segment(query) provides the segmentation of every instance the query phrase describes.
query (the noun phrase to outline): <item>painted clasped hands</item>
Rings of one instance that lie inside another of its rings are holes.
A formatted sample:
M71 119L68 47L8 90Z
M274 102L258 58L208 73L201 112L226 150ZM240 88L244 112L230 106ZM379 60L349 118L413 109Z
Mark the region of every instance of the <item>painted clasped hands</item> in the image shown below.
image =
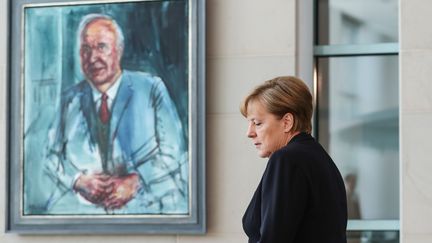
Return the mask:
M107 209L119 209L132 199L138 190L140 183L138 174L134 173L123 176L113 176L101 173L96 173L94 174L83 174L79 176L74 185L74 189L87 200L94 204L98 204Z

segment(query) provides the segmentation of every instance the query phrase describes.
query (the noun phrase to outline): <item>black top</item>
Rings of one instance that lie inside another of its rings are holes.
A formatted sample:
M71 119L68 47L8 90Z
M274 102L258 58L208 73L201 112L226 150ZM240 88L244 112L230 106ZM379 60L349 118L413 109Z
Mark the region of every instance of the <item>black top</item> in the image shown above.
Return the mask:
M346 243L347 208L345 186L339 171L330 157L322 147L310 134L300 133L291 139L287 145L271 155L264 173L256 191L243 217L243 228L249 239L249 243Z

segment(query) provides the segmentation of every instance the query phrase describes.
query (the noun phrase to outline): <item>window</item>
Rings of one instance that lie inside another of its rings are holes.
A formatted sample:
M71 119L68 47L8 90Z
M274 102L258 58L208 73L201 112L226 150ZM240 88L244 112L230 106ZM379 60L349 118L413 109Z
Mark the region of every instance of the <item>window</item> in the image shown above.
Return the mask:
M398 34L398 0L314 0L315 22L313 52L314 60L316 107L314 135L331 155L341 172L346 184L349 210L348 242L399 242L399 119Z

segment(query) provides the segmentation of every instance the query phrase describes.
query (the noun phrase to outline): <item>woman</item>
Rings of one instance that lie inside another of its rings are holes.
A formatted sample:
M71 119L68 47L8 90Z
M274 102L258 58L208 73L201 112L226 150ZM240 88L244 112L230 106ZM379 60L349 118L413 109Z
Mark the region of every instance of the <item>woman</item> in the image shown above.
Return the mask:
M347 203L344 182L336 166L330 157L321 146L311 135L311 121L313 109L312 102L312 96L307 87L300 79L293 77L279 77L268 81L256 88L245 99L241 106L241 112L248 120L249 124L247 134L258 151L258 156L269 158L264 174L243 217L243 227L249 238L249 243L339 243L346 243Z

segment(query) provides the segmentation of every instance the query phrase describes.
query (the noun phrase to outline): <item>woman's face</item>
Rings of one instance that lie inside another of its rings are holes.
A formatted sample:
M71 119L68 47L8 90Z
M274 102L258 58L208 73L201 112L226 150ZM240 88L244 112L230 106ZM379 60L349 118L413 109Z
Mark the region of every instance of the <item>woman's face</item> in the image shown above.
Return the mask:
M274 152L286 145L289 139L289 135L288 132L291 128L284 118L280 119L276 116L268 112L264 106L258 101L250 101L247 108L247 118L249 123L247 132L247 136L252 139L254 145L258 151L258 155L263 158L268 157Z

